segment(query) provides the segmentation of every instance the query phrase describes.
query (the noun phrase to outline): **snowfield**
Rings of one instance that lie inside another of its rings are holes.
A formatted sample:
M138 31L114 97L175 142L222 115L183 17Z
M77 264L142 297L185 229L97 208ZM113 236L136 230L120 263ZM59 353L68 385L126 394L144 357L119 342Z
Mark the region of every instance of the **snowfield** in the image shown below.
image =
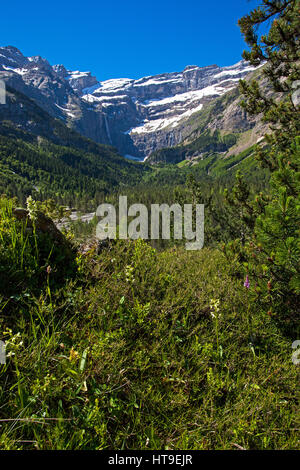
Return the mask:
M118 106L130 106L130 101L134 105L140 123L121 133L131 136L135 135L153 133L166 128L174 128L183 120L202 109L204 100L208 97L215 97L220 96L235 87L240 78L256 69L243 61L227 67L210 66L202 68L195 66L188 66L183 71L145 77L137 80L126 78L113 79L104 81L83 90L82 100L104 108L109 113L115 113Z

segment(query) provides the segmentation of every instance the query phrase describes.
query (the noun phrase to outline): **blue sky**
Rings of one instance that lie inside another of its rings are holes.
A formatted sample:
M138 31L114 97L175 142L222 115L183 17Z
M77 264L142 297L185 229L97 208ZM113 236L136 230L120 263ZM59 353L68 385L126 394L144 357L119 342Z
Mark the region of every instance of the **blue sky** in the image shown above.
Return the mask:
M0 46L13 45L17 47L26 55L40 55L48 59L51 64L63 63L68 69L85 71L90 70L100 80L125 77L136 78L165 72L180 71L187 65L196 65L203 66L216 63L221 66L230 65L239 61L245 45L237 24L238 19L261 2L256 0L151 0L146 2L142 0L93 0L89 1L65 0L44 2L35 0L20 0L2 2L1 13Z

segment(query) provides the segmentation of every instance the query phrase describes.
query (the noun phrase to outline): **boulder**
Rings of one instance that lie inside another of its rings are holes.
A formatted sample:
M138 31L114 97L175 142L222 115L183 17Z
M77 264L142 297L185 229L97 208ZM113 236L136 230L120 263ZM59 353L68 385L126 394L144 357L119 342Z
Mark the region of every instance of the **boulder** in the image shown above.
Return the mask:
M68 244L66 239L62 233L58 229L52 219L41 212L37 210L35 222L30 218L28 210L23 208L15 208L13 211L13 215L19 220L25 223L28 228L33 228L33 222L35 225L36 230L49 235L53 240L55 242L59 244L64 245Z

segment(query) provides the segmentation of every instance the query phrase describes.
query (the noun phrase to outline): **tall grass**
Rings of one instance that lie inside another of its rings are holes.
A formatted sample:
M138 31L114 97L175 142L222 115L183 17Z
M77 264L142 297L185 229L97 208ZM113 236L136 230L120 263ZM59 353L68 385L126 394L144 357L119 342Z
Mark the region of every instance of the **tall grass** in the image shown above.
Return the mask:
M77 253L76 260L62 253L37 233L39 267L35 266L35 237L12 218L12 202L2 200L0 212L0 339L6 339L8 362L0 368L0 449L194 449L290 449L299 447L297 408L298 369L291 361L291 339L284 336L272 320L249 295L242 282L231 275L232 268L218 250L204 249L196 253L174 248L159 252L141 240L135 242L119 241L97 255L93 246L85 255Z

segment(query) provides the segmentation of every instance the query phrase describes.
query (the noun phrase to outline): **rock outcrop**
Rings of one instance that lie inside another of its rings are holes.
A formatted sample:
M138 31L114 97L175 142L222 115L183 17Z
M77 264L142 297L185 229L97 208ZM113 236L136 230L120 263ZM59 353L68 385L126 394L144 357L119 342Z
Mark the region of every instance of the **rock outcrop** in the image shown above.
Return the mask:
M34 223L37 232L41 232L48 235L56 244L63 245L68 245L67 241L63 234L58 229L52 219L41 212L37 210L36 216L34 222L30 217L29 210L22 208L15 208L13 211L13 216L20 221L26 224L26 228L32 229Z

